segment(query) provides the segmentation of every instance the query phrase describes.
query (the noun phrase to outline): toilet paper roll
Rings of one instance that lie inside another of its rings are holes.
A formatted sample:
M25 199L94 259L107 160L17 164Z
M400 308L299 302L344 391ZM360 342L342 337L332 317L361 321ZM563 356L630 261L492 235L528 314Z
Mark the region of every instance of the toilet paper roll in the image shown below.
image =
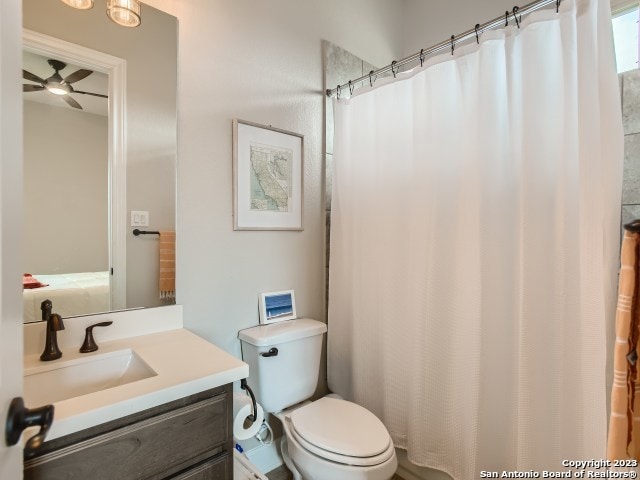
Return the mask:
M257 419L252 423L247 420L247 417L252 414L252 405L251 398L247 395L240 393L234 393L233 398L233 435L238 440L245 440L251 438L257 434L264 419L264 412L262 406L257 403Z

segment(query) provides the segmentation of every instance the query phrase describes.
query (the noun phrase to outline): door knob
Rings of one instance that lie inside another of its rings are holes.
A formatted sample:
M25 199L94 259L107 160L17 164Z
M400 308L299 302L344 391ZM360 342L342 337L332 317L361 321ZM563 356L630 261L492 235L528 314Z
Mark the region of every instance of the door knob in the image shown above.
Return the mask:
M25 446L25 454L28 456L33 454L43 443L53 421L54 415L54 405L47 405L39 408L29 409L24 406L24 400L20 397L16 397L11 401L8 413L5 429L5 440L8 447L17 444L23 431L29 427L36 426L40 426L39 432L28 440Z

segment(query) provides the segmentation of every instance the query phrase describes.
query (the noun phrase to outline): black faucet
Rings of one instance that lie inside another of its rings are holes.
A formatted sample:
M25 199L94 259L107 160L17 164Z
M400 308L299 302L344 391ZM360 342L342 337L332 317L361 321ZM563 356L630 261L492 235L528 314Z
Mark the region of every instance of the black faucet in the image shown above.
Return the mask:
M50 300L46 300L41 303L42 319L47 321L46 330L46 339L45 348L40 358L41 361L49 361L57 359L61 357L62 353L59 348L57 342L57 332L65 329L65 327L61 316L51 312L52 308L52 303Z

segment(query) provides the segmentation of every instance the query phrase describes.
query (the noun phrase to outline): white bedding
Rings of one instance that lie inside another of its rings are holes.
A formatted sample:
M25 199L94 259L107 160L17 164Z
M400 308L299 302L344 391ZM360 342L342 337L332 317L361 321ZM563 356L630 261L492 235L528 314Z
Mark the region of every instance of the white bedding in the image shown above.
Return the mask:
M40 303L47 298L53 302L53 312L65 317L109 311L110 303L109 271L104 272L90 272L50 275L33 275L37 280L50 286L23 290L24 322L41 321Z

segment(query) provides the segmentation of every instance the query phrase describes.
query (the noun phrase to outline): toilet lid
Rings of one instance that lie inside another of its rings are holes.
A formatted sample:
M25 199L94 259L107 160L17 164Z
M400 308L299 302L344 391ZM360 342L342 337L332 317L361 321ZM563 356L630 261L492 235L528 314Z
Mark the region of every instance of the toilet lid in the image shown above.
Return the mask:
M382 422L373 414L364 408L354 403L334 398L324 397L314 402L293 412L290 417L291 423L297 434L310 444L326 451L349 457L371 457L379 455L387 451L391 442L389 434Z

